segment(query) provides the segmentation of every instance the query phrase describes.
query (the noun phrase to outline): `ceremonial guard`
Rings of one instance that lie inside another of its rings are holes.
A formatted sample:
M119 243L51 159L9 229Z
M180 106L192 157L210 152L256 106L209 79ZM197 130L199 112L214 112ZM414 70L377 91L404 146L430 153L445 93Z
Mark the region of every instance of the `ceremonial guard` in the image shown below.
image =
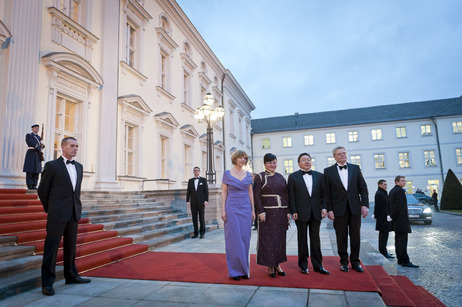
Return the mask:
M33 132L26 134L25 140L28 146L28 149L26 153L23 169L23 172L26 172L26 182L28 189L36 190L37 188L39 174L40 174L42 170L41 161L43 161L43 154L42 149L45 147L42 142L42 138L38 135L39 129L39 124L35 124L31 127Z

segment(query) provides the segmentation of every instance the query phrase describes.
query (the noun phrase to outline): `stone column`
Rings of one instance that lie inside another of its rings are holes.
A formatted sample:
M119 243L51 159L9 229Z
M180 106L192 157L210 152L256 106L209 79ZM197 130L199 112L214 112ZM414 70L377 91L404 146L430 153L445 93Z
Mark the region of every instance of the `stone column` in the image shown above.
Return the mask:
M119 15L120 13L119 0L106 0L101 2L103 15L102 18L102 31L101 36L102 56L101 73L104 83L101 95L99 125L98 159L96 169L96 176L95 190L116 190L120 189L117 179L117 140L118 118L117 112L118 106L118 78L119 56L118 52L119 48Z
M42 1L4 1L4 23L11 33L12 38L7 51L2 50L2 60L9 65L1 65L3 80L6 84L4 96L0 110L0 188L25 188L25 175L22 171L24 159L27 148L25 141L25 134L31 131L31 125L37 122L36 112L40 43L41 21L42 15Z

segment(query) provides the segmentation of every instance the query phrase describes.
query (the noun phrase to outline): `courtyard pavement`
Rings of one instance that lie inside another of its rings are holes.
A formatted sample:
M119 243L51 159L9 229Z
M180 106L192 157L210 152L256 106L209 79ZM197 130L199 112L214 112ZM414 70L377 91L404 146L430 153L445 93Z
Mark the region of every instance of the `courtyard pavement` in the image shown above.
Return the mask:
M311 306L327 306L331 307L344 306L385 306L378 293L311 289L268 287L176 282L101 278L92 277L92 282L88 284L74 285L65 285L63 280L56 282L54 286L56 293L52 298L44 296L39 288L0 301L0 306L48 306L112 306L189 306L193 305L210 306ZM154 251L209 253L225 253L225 248L223 228L206 233L205 239L188 239L159 248ZM321 243L323 256L336 256L335 233L333 229L328 226L325 218L321 226ZM382 264L389 273L393 273L397 270L383 262L384 257L369 257L376 252L367 242L362 242L361 259L365 265ZM293 221L287 235L287 255L297 255L297 244L296 227ZM257 231L252 231L251 244L251 253L256 253Z

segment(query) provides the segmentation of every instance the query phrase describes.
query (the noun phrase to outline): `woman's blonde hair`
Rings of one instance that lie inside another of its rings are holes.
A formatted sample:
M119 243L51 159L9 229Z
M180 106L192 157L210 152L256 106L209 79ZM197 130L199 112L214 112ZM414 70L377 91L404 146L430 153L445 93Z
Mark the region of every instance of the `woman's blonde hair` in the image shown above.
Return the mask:
M231 159L233 165L236 165L238 157L239 158L245 157L247 163L248 161L248 155L245 151L241 150L237 150L232 154Z

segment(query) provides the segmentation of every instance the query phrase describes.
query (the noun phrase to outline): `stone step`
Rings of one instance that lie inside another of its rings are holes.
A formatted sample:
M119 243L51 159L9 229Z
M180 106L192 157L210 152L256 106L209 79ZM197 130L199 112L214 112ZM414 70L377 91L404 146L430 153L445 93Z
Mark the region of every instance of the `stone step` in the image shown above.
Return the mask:
M4 261L0 261L0 278L4 278L16 275L20 273L36 269L41 267L42 261L42 255L38 256L30 256L17 258Z
M165 207L155 206L154 207L150 206L148 207L126 208L120 208L96 210L91 210L82 212L82 217L87 217L89 218L98 216L113 215L119 215L129 213L146 212L152 210L150 211L156 212L160 214L165 213L171 211L171 209Z
M17 241L17 237L15 236L0 236L0 246L10 246L15 245Z
M135 199L128 199L122 198L124 199L87 199L82 201L82 204L112 204L122 203L131 204L142 203L151 202L155 202L157 201L153 198Z
M92 203L82 204L82 210L93 210L104 209L123 208L135 208L142 207L144 208L152 206L167 207L161 202L149 201L149 202L123 203Z
M149 250L152 251L163 246L178 242L190 238L192 234L192 228L186 230L165 235L151 239L140 242L140 244L145 244L149 246ZM218 225L206 225L206 233L210 231L218 229Z
M193 233L193 223L181 223L183 224L170 225L166 227L158 228L141 232L136 234L134 233L129 235L133 240L134 243L139 244L144 244L144 242L155 238L180 232L188 230L189 234Z
M35 250L35 246L0 246L0 262L17 258L30 256L34 255Z
M130 237L134 239L133 243L138 243L142 241L135 241L135 237L146 235L151 237L165 233L175 232L178 226L179 228L190 227L191 224L189 218L183 218L175 220L168 220L151 223L142 224L130 227L116 228L112 229L118 231L119 235L125 237Z
M176 220L182 218L187 218L187 214L183 213L175 213L177 214L170 213L162 215L156 214L155 215L151 212L144 214L132 214L120 216L108 216L102 217L98 220L92 219L95 223L99 223L103 224L106 230L117 230L121 228L128 227L136 225L149 224L162 221L169 220Z

